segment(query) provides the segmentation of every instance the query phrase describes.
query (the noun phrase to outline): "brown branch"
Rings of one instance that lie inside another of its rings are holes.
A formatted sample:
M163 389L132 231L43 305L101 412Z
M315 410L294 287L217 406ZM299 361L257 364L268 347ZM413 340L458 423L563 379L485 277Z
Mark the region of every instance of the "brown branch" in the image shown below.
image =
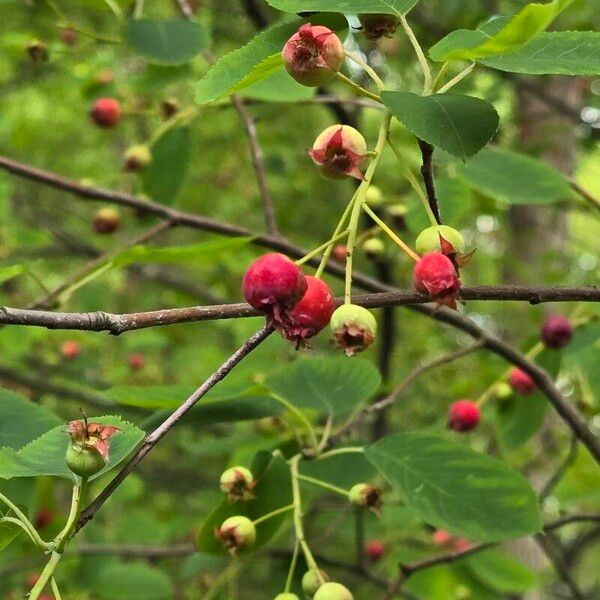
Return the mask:
M102 311L78 313L0 307L0 325L40 326L50 329L62 329L101 332L106 330L115 336L128 331L191 322L257 317L261 314L245 303L235 303L178 308L168 308L145 312L117 314ZM570 288L554 287L526 288L519 286L478 286L473 288L463 288L460 295L461 299L508 301L521 300L538 303L543 302L584 301L600 302L600 288ZM411 290L399 290L392 292L377 293L352 296L353 303L368 308L376 308L425 304L431 303L431 298ZM339 297L335 299L338 305L343 304L343 298ZM460 350L457 357L469 352ZM484 342L478 342L476 346L483 346ZM440 364L447 362L444 357ZM436 366L437 360L431 365Z
M440 210L435 185L433 170L433 157L434 147L430 144L422 140L418 139L419 148L421 149L422 159L421 173L424 182L427 194L429 205L438 224L442 223Z
M282 238L265 235L256 235L244 228L176 210L160 204L138 198L130 194L83 185L75 181L63 178L53 173L32 167L4 157L0 157L0 168L19 176L63 190L92 201L110 202L156 214L170 220L175 224L235 237L242 236L253 236L252 240L255 245L283 252L297 259L306 254L304 250ZM558 390L547 373L508 344L488 334L474 322L454 311L443 308L412 304L409 309L459 329L476 339L483 339L488 349L509 362L520 367L532 378L566 423L588 449L600 465L600 442L587 426L585 422ZM356 285L373 292L395 292L395 289L361 273L353 273L353 280ZM338 277L344 277L344 267L331 260L327 265L327 271ZM534 303L542 299L535 296L524 298ZM318 261L314 259L308 262L314 265Z
M88 522L93 519L96 513L125 479L150 452L156 445L195 405L199 400L230 373L243 359L257 347L273 332L273 328L265 326L252 336L213 373L190 397L148 436L144 440L132 457L95 499L82 512L77 523L76 531L80 530Z

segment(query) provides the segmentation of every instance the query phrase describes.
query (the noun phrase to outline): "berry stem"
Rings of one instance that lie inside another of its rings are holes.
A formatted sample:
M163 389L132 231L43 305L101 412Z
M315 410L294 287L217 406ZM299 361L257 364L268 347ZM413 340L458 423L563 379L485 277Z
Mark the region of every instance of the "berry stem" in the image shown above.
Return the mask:
M326 242L322 244L302 257L302 258L295 261L296 265L301 265L307 262L311 259L330 247L336 242L348 234L348 228L334 236Z
M334 485L312 477L298 474L298 480L302 481L316 485L333 492L341 495L347 497L349 493L349 491Z
M335 72L337 79L354 90L356 94L360 95L375 101L381 104L381 99L379 95L370 92L358 84L348 77L344 75L338 71Z
M88 478L81 478L81 481L79 485L74 485L73 488L72 499L70 512L65 526L55 539L54 546L56 552L61 553L63 552L72 535L81 511L82 505L87 490Z
M364 453L364 447L343 447L345 448L340 448L328 451L316 457L315 460L322 460L343 454L347 454Z
M52 578L55 570L63 555L57 551L53 551L49 560L29 595L29 600L39 600L40 595L50 579Z
M388 144L396 156L402 168L404 176L418 196L424 208L431 225L435 226L438 224L429 203L427 196L415 176L405 162L401 154L399 149L393 141L392 141L390 136L388 136Z
M18 518L14 520L19 522L29 535L34 543L39 547L46 550L50 549L53 546L49 543L44 541L38 533L34 526L20 509L8 498L4 494L0 493L0 500L10 508ZM5 516L3 520L7 520L8 523L10 518Z
M200 108L196 106L191 106L176 113L168 120L162 123L154 132L149 139L148 146L151 147L166 133L182 121L191 120L200 114Z
M59 590L58 585L53 575L50 581L51 585L51 589L53 593L54 597L55 600L62 600L62 597Z
M315 449L318 444L316 434L310 422L304 414L294 405L282 397L275 393L270 393L271 397L285 408L289 412L293 414L305 427L309 436L311 445Z
M431 93L432 89L432 77L430 67L422 48L412 29L404 16L400 16L400 21L414 49L423 74L424 82L422 95L427 95Z
M298 541L296 540L293 551L289 569L284 589L284 593L289 593L291 589L292 584L296 568L299 552L300 547Z
M376 170L388 136L392 116L389 111L385 111L384 115L381 122L378 138L375 148L376 157L372 159L366 171L364 178L361 182L357 190L350 218L347 248L347 256L345 276L345 303L351 303L352 276L354 248L355 248L360 216L362 207L365 202L366 196L372 177Z
M439 89L442 80L447 71L451 64L451 61L447 61L442 64L433 82L432 87L432 91L435 91Z
M253 525L257 525L279 515L294 509L294 503L289 505L285 506L270 512L260 517L253 521Z
M409 257L415 261L419 261L420 259L419 255L415 252L383 221L372 210L367 204L363 205L363 209L381 228Z
M365 61L360 58L360 56L346 50L345 49L345 54L347 58L348 58L357 64L369 75L379 89L382 90L385 88L385 84L377 74L373 68Z
M456 85L471 73L475 67L475 63L471 63L469 66L459 73L453 78L438 90L437 93L442 94L448 91Z

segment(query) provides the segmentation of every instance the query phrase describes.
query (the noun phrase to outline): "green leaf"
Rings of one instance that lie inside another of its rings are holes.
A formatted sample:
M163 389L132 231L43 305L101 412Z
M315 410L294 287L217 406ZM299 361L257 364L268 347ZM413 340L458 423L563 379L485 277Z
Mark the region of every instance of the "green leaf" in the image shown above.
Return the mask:
M171 600L174 596L174 590L170 579L161 571L144 563L135 563L129 562L124 564L114 563L100 569L91 587L95 597L101 600Z
M347 415L362 405L377 392L382 380L377 369L368 360L340 357L302 360L296 361L268 378L266 383L269 388L296 406L303 409L313 409L336 416Z
M222 57L196 85L196 94L195 99L198 104L206 104L233 94L247 87L272 75L283 66L281 51L285 43L304 21L297 19L287 20L264 31L259 34L243 47ZM313 15L310 21L314 24L324 24L337 31L344 30L347 26L346 20L338 15Z
M208 33L202 24L190 20L180 19L165 21L154 21L142 19L131 19L126 22L124 34L126 43L136 52L152 63L167 65L174 65L184 63L192 59L208 46Z
M252 241L253 237L238 237L234 238L225 238L183 246L160 247L148 246L135 246L121 253L112 260L113 266L122 267L135 263L188 264L201 264L212 263L224 256L232 254Z
M459 60L474 60L485 57L501 54L515 50L524 45L546 29L558 15L563 12L574 0L555 0L546 4L540 4L534 3L526 5L514 18L498 31L489 34L484 28L476 30L457 30L452 32L431 48L429 52L430 57L436 61Z
M227 553L220 540L215 537L214 530L220 526L224 520L231 516L242 515L254 520L273 511L286 506L292 503L291 480L289 468L284 458L278 453L273 455L269 452L262 451L256 455L250 468L257 483L253 492L255 497L252 501L232 503L226 497L202 525L198 540L199 551L211 554L223 555ZM268 542L276 533L286 518L290 518L291 513L284 514L271 518L257 525L257 539L254 547L258 548Z
M476 190L483 194L509 204L545 204L569 199L572 194L567 181L561 174L548 164L538 159L507 150L496 148L488 148L479 153L475 158L461 168L460 175Z
M478 542L499 541L518 537L540 531L542 525L540 511L534 491L522 476L497 459L478 453L459 443L447 441L432 434L408 433L386 437L365 449L366 458L376 467L409 507L427 523Z
M152 161L142 172L143 191L154 200L166 204L173 204L180 190L188 171L190 158L191 135L188 128L173 128L160 137L152 147Z
M478 98L456 94L437 94L429 96L420 96L407 92L394 92L386 91L381 94L383 102L392 112L397 119L405 125L408 130L419 138L464 160L477 153L494 135L498 127L499 117L493 106Z
M0 389L0 447L8 447L16 450L53 428L63 423L58 416L42 406L31 401L11 391L4 389Z
M510 556L503 552L495 550L487 550L470 556L466 562L467 566L478 580L490 589L497 593L513 594L526 592L539 586L540 582L537 573L520 563Z
M242 90L240 95L244 97L269 102L284 102L288 103L308 100L316 94L316 88L307 87L300 84L290 77L284 69L279 69L262 80L258 81Z
M485 58L478 61L485 65L499 70L517 73L530 74L557 74L591 76L600 74L600 32L592 31L566 31L544 33L534 39L524 46L516 50L505 54Z
M26 272L27 268L23 265L12 265L12 266L0 268L0 285Z
M0 551L7 547L23 532L21 528L14 524L10 523L0 523ZM2 504L0 507L0 516L3 514L6 507Z
M399 16L405 15L416 5L419 0L266 0L270 5L282 11L294 13L305 11L332 12L349 13L353 14L360 13L372 13L395 14Z
M73 475L66 465L65 456L69 442L69 438L66 432L66 425L63 424L48 431L16 452L11 448L0 448L0 479L10 479L16 477L56 476L73 480ZM128 456L144 437L144 432L133 425L124 421L118 416L91 417L90 421L118 427L121 431L110 439L110 461L100 472L90 479L95 479L116 466Z

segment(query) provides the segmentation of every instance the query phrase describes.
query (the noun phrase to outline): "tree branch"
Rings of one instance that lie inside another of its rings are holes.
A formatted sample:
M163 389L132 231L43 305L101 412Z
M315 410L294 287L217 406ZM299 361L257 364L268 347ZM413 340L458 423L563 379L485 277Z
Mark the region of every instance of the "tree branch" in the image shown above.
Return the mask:
M422 157L421 174L423 178L427 194L429 205L438 224L442 223L440 210L435 185L433 173L433 156L434 148L431 144L419 139L418 142Z

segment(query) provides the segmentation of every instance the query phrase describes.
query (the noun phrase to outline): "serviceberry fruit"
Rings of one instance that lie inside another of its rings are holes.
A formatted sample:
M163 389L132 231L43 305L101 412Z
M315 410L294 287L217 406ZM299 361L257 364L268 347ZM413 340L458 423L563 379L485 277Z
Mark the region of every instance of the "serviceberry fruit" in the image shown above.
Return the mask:
M546 347L550 349L559 349L569 344L573 336L573 327L567 318L561 315L554 315L547 318L541 330L540 337Z
M66 428L71 440L67 449L66 458L67 465L72 472L82 477L89 477L101 471L109 460L110 438L119 431L117 427L95 423L90 423L85 420L70 421Z
M134 353L129 356L128 361L129 366L132 371L139 371L143 369L146 363L144 355L140 353Z
M37 512L35 516L34 523L36 529L42 529L48 526L54 519L54 512L50 509L46 507L41 507Z
M69 27L65 27L60 29L59 35L63 43L68 46L73 46L77 42L78 38L78 33L73 29Z
M253 308L266 315L269 322L276 325L280 325L287 320L287 314L302 298L306 292L308 287L307 279L297 265L287 257L278 253L270 253L260 257L252 263L245 273L243 280L243 294L246 300Z
M33 62L39 63L48 61L49 57L49 53L47 47L45 43L39 40L30 40L26 46L26 50L29 56Z
M440 546L447 546L451 542L452 538L451 534L447 531L443 529L438 529L432 534L432 539L435 545Z
M384 203L384 199L382 191L379 187L374 185L370 185L366 193L365 200L367 204L373 208L379 207Z
M341 263L345 263L347 256L347 245L335 245L332 251L332 255L335 260Z
M322 280L312 276L306 276L307 289L301 300L287 313L287 318L281 328L285 338L296 343L297 348L305 346L306 340L315 336L330 323L331 317L335 309L335 302L329 286Z
M319 588L314 596L314 600L355 600L350 590L341 584L334 582L327 582Z
M475 428L480 421L481 415L480 409L476 403L470 400L458 400L450 406L448 417L448 427L457 432L466 432Z
M313 26L309 23L305 23L289 39L284 46L282 53L284 64L287 71L298 83L310 87L318 87L330 83L335 77L335 72L341 68L344 60L344 49L341 41L335 33L326 27L317 25Z
M81 348L80 344L76 341L72 340L66 340L61 347L61 355L66 359L71 360L77 358L81 353Z
M149 147L143 144L132 146L125 151L124 159L123 170L127 172L137 172L142 170L150 164L152 157Z
M368 40L377 40L382 37L391 37L395 32L399 25L400 21L397 16L386 14L359 14L359 20L361 24L363 33Z
M524 396L532 394L537 388L536 384L529 375L519 368L513 367L510 372L509 377L509 383L515 393Z
M118 229L121 223L120 213L115 209L111 207L106 207L99 210L96 214L93 221L93 228L96 233L101 234L108 234L112 233Z
M320 578L316 569L310 569L303 574L301 585L302 585L302 589L307 598L312 599L315 594L322 584L321 581L328 582L329 578L328 574L324 571L320 570Z
M233 516L227 519L222 523L221 527L215 530L215 536L221 539L224 545L230 553L234 554L239 551L244 550L250 547L255 543L256 537L256 529L252 521L244 516Z
M290 593L280 593L273 599L276 600L300 600L298 596L296 594Z
M332 331L334 340L338 348L343 349L348 356L352 356L356 353L362 352L372 344L376 338L377 328L377 323L375 318L372 313L363 307L352 304L343 304L335 310L331 318L330 326Z
M417 253L421 255L432 252L444 252L441 244L440 237L452 246L455 253L463 253L465 249L465 242L463 237L460 232L453 228L445 225L431 226L423 230L416 239L415 246Z
M428 295L438 303L443 304L452 308L456 308L456 297L457 293L460 288L460 280L455 267L451 260L446 256L440 252L426 253L415 265L413 273L413 285L418 292Z
M365 159L367 151L366 141L360 132L354 128L347 125L334 125L327 128L317 137L309 154L315 164L319 166L321 171L326 177L334 179L341 179L347 176L362 180L363 176L359 168Z
M500 382L494 386L493 391L493 395L496 399L501 401L507 399L512 396L513 390L511 386L506 382Z
M252 491L256 484L253 475L246 467L237 466L228 469L223 472L220 478L220 489L227 494L229 499L233 501L244 500L242 501L250 500L254 498Z
M378 260L384 255L385 251L385 245L383 241L379 238L376 237L367 239L362 245L362 249L368 259L373 260Z
M93 103L90 113L90 116L96 125L105 128L110 128L117 125L121 116L121 108L120 104L116 99L110 98L100 98Z
M168 119L175 115L179 110L179 103L176 99L172 98L167 98L162 101L160 106L162 115L166 119Z
M386 547L384 543L380 540L371 540L365 544L364 549L364 554L370 561L375 562L382 560L386 553Z
M379 515L383 506L382 491L378 486L365 483L360 483L355 485L350 489L348 497L351 503L357 506L369 509L377 515Z

